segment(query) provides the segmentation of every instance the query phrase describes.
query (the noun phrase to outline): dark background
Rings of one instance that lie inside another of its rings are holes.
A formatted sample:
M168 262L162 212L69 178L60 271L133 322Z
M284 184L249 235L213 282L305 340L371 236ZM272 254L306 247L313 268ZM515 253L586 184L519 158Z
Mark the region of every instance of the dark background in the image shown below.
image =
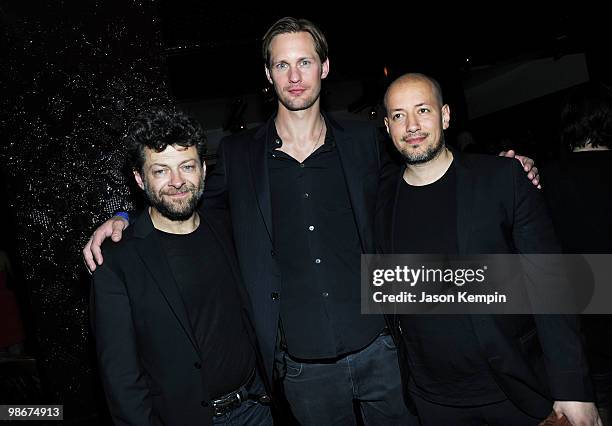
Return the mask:
M227 133L252 124L241 112L248 96L258 100L249 104L264 116L274 107L264 76L259 42L267 27L284 15L304 17L316 22L327 35L330 46L331 73L324 87L324 104L343 96L347 111L376 118L388 79L410 70L430 73L440 80L452 109L455 129L470 129L479 141L510 135L515 147L539 160L554 151L559 104L565 94L563 90L469 121L463 88L475 70L500 65L518 58L562 57L572 53L585 53L590 78L611 83L612 65L607 58L610 38L601 10L575 11L576 5L539 12L511 3L494 3L482 9L448 9L440 4L428 9L409 4L368 4L358 8L334 4L334 13L323 7L278 8L229 4L225 8L208 6L210 2L145 0L21 1L0 0L0 241L10 254L18 273L17 294L27 332L26 355L18 360L0 361L0 383L9 376L22 375L26 379L0 386L0 403L64 403L66 424L93 424L107 422L105 405L97 377L88 324L88 278L79 251L96 225L118 210L133 208L134 201L121 171L121 137L127 124L138 110L152 104L176 103L197 109L206 129L221 128ZM206 121L206 102L215 99L225 106L223 115ZM339 93L343 81L359 83L361 93Z

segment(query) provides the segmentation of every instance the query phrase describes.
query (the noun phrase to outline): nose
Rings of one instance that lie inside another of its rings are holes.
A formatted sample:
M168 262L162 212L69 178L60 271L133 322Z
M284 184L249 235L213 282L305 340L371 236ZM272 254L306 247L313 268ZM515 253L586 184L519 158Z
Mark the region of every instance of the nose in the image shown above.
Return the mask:
M420 130L420 126L419 122L417 118L414 114L408 114L406 120L406 131L410 133L414 133L419 131Z
M289 81L292 83L296 83L301 81L301 75L300 71L298 67L290 67L289 74Z
M172 171L171 173L169 185L178 189L184 185L185 181L185 180L180 172L181 171Z

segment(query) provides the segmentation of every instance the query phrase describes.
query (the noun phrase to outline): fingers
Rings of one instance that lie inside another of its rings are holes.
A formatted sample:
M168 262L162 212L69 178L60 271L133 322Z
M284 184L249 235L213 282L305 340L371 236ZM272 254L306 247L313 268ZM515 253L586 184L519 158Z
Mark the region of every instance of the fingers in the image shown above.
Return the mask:
M125 228L125 220L121 219L117 220L115 220L112 225L112 230L111 239L115 242L117 242L121 240L122 236L122 232Z
M104 232L104 229L98 228L94 233L91 238L90 250L93 257L98 266L103 263L103 258L101 250L101 244L109 235Z
M90 238L85 246L82 251L83 256L85 264L90 274L96 269L96 263L95 263L91 249L92 238L90 236Z
M129 222L121 217L115 216L104 223L96 229L82 251L85 263L90 273L94 271L98 265L102 265L103 261L101 246L106 238L111 237L112 241L117 242L121 240L122 236L122 232L129 224Z
M533 166L529 172L527 177L531 180L533 185L540 189L542 188L539 179L539 171L537 167Z
M515 155L514 158L520 162L525 172L529 172L534 166L534 161L530 158L525 156L519 155Z

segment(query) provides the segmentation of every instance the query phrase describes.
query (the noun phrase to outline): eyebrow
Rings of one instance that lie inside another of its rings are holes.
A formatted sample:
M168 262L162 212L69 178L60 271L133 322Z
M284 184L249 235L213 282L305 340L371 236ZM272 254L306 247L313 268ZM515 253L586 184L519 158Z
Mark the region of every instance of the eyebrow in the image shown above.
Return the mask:
M150 167L157 166L164 167L166 167L169 166L165 163L161 163L155 162L150 165ZM179 166L182 165L191 161L196 161L196 160L192 158L193 159L187 159L179 163Z
M413 105L413 107L432 106L428 103L426 102L423 102ZM403 107L399 107L401 108L394 108L389 111L401 111L407 109Z
M312 60L314 60L315 56L303 56L305 57L300 57L296 59L296 63L297 62L307 59ZM285 63L290 63L290 61L286 59L279 59L275 61L271 61L272 64Z

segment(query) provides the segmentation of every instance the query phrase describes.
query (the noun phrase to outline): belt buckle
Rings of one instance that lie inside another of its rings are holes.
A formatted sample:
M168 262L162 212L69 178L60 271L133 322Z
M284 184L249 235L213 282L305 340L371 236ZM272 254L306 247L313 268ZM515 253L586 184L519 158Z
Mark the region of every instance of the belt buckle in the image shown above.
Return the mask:
M213 401L211 403L214 409L214 416L218 417L226 414L232 410L239 407L246 399L246 392L242 390L231 393L223 397Z

